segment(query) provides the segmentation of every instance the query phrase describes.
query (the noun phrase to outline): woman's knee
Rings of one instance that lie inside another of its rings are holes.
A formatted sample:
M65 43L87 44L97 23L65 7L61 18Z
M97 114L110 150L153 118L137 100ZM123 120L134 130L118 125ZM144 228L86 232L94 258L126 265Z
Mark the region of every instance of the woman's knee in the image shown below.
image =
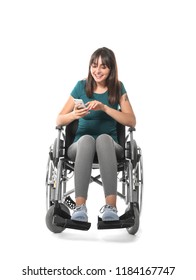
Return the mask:
M96 149L98 156L103 155L104 158L109 156L109 157L116 153L115 152L114 142L111 136L106 134L101 134L101 135L97 137L96 142Z
M85 135L83 136L78 140L77 145L77 154L78 152L80 156L86 154L90 157L95 155L96 145L95 140L92 136L88 135Z
M84 146L89 145L95 145L95 139L90 135L84 135L80 137L77 143L79 145L86 145Z
M111 136L107 134L102 134L98 136L96 140L96 144L98 145L101 144L102 145L108 143L113 145L113 140Z
M95 140L92 136L88 135L85 135L80 138L79 139L78 141L74 143L69 147L67 152L68 156L71 160L75 161L76 155L78 152L79 151L84 151L89 153L91 151L93 154L95 151Z
M106 153L110 151L114 151L117 157L117 159L122 159L123 157L123 149L119 144L115 142L111 136L106 134L101 134L101 135L97 137L96 144L96 149L97 151L101 149L101 150L105 150Z

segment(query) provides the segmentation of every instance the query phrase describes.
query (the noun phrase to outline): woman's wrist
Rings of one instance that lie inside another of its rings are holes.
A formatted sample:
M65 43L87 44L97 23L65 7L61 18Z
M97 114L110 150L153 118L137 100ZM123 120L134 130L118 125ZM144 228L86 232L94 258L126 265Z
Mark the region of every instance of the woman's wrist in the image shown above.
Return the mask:
M108 106L104 104L103 106L103 110L106 114L107 108Z
M73 121L77 119L75 112L75 111L74 109L71 113L70 111L70 115L72 120Z

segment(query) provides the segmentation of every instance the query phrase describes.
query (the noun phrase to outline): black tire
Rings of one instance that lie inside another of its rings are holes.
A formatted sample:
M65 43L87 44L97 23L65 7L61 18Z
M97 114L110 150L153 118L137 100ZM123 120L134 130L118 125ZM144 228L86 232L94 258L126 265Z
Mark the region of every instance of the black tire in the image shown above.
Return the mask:
M54 208L56 206L52 205L47 212L45 220L46 221L46 225L49 230L54 233L60 233L66 228L59 226L55 226L57 225L53 224ZM70 213L69 209L65 205L61 203L61 207L63 211L67 212L69 215Z
M142 155L139 160L136 172L136 185L135 190L137 194L137 199L135 200L137 200L140 216L141 214L142 206L143 190L143 166Z
M134 225L132 227L128 228L125 229L127 230L129 234L134 235L136 234L139 228L140 222L140 216L138 207L134 204L133 206L134 220ZM128 210L129 209L125 210L128 211Z

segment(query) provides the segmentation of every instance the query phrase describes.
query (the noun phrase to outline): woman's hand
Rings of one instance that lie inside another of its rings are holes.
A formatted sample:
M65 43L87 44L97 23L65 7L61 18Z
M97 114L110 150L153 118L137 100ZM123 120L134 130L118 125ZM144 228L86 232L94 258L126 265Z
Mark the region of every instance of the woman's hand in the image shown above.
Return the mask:
M86 105L88 110L96 110L94 111L100 110L104 111L105 109L104 104L96 100L92 100L94 101L87 102Z
M85 116L89 113L89 111L87 107L83 108L78 108L78 105L74 106L74 108L73 113L75 117L75 119L79 119Z

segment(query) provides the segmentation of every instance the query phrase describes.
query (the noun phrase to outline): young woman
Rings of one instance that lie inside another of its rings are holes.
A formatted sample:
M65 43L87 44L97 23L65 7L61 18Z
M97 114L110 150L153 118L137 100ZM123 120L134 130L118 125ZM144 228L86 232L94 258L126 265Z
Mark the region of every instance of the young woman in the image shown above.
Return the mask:
M117 159L121 158L123 154L123 148L118 144L116 126L116 121L126 126L135 126L136 122L135 116L132 107L130 103L123 83L118 80L118 70L115 56L112 50L105 47L96 50L91 56L89 66L89 71L87 79L78 81L71 94L57 118L57 125L67 125L77 119L79 120L78 127L75 137L74 143L68 148L68 157L75 162L74 179L75 177L75 190L76 208L70 219L81 221L88 221L86 202L93 161L96 152L97 156L104 190L106 204L102 209L102 221L118 220L116 204L117 192ZM82 109L79 105L75 104L75 99L82 99L85 105Z

